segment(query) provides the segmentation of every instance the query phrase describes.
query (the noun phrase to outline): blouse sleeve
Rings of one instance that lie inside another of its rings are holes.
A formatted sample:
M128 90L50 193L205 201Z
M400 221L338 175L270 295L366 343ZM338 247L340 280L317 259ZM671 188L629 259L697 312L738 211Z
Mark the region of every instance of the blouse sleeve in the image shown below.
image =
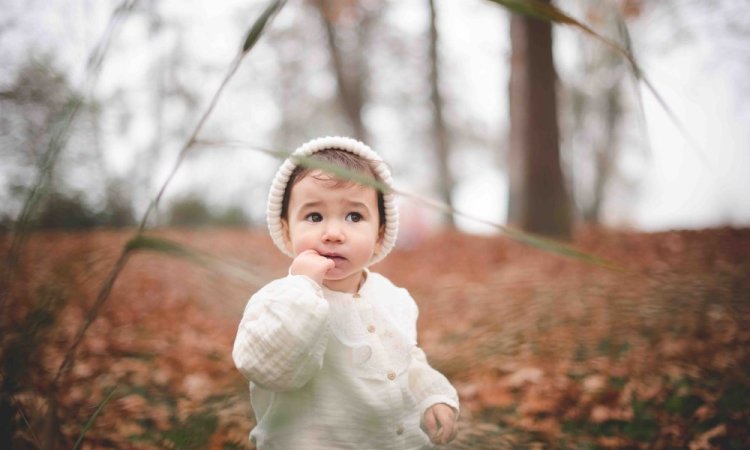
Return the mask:
M420 416L430 407L438 403L444 403L452 407L458 412L459 408L459 402L457 392L445 376L430 366L427 361L424 351L418 347L414 347L411 352L412 360L409 372L409 382L412 393L416 400Z
M459 411L459 400L456 390L445 376L429 365L425 352L416 345L411 350L411 363L409 369L409 384L411 391L415 398L421 417L429 407L438 403L444 403ZM418 314L418 309L411 296L409 296L410 304L409 312L410 320L410 328L409 333L413 338L416 342L416 326Z
M319 287L309 278L302 276L289 276L266 285L251 298L246 308L239 326L232 353L234 363L241 373L254 383L266 389L279 392L298 389L306 384L321 368L328 336L328 304L324 299Z

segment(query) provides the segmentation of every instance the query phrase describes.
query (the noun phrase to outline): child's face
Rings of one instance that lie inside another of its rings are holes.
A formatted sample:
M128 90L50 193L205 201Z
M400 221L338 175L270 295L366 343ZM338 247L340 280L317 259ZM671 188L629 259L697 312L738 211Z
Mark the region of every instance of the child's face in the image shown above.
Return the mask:
M380 248L382 240L380 230L377 197L377 192L374 188L352 183L336 186L334 181L319 172L312 172L293 185L289 200L288 216L285 222L285 233L287 244L295 256L306 250L311 249L335 262L335 267L324 274L323 284L330 289L349 292L356 291L361 278L362 269L366 267L372 257Z

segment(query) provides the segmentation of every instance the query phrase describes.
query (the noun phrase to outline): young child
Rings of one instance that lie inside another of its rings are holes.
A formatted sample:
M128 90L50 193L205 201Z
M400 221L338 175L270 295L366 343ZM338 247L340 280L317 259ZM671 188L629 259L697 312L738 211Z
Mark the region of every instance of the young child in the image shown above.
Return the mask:
M326 137L310 141L298 148L277 172L269 196L267 212L268 227L273 240L279 249L293 258L288 275L263 287L248 302L234 343L233 358L238 369L250 380L251 403L258 423L249 436L259 450L422 449L451 441L457 433L458 396L448 380L428 364L424 352L417 346L416 325L418 309L407 290L394 286L389 280L367 268L382 259L393 249L398 231L398 215L393 194L297 164L293 156L302 155L392 185L390 171L377 154L360 141L341 137Z

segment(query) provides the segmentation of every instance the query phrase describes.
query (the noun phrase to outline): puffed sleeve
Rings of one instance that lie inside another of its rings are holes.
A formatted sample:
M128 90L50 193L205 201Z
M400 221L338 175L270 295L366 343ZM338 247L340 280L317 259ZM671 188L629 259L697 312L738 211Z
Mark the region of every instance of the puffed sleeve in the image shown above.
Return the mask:
M459 400L456 390L445 376L429 365L425 352L417 346L413 346L410 353L411 359L409 370L409 384L412 394L415 398L421 416L428 408L438 403L444 403L459 411ZM413 299L409 296L410 301L408 311L410 323L409 334L416 340L416 329L418 313L418 308Z
M306 384L321 368L328 336L328 313L329 307L316 283L304 276L290 276L270 283L255 294L248 303L239 326L232 353L234 362L239 371L251 381L268 390L279 392L298 389Z

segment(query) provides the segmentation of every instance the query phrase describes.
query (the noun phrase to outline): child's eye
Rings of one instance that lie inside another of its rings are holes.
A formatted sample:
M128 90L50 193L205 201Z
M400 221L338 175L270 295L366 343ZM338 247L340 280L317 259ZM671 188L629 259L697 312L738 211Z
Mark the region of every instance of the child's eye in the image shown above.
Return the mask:
M346 219L348 221L355 222L355 223L360 221L361 219L362 221L362 215L359 213L355 212L351 212L347 214Z
M320 222L324 219L323 218L321 214L316 212L313 212L306 215L305 218L306 221L315 222Z

